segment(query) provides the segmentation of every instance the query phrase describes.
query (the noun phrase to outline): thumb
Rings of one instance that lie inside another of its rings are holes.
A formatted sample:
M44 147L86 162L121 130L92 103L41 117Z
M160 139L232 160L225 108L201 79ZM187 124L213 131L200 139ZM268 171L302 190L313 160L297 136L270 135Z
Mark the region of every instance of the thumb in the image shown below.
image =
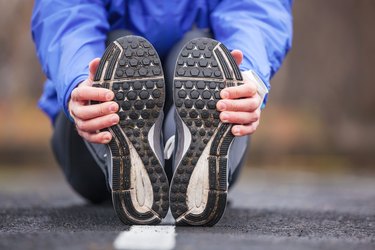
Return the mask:
M100 58L96 58L92 60L89 64L89 79L92 81L93 80L98 67L99 66Z
M243 55L242 51L238 50L233 50L231 53L235 60L238 66L239 65L241 64L243 59Z

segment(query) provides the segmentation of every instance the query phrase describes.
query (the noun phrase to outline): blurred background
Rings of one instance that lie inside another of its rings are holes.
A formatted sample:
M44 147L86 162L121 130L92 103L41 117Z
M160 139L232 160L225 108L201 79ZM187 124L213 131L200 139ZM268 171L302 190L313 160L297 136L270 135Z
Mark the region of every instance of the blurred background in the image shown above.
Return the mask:
M293 48L276 77L272 81L272 88L267 108L263 112L261 126L253 137L247 165L252 168L270 168L294 170L341 172L357 174L375 173L375 84L374 80L375 52L375 0L296 0L294 7L294 37ZM57 169L49 145L51 125L46 116L37 109L37 101L42 91L44 77L36 57L30 31L30 20L33 2L20 0L5 1L0 0L0 43L1 47L0 62L1 89L0 94L0 167L23 168L39 167Z

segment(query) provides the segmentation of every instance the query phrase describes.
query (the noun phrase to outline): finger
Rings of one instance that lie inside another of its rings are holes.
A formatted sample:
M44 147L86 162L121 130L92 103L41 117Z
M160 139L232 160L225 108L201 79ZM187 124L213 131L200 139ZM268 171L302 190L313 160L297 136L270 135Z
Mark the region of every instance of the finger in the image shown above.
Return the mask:
M256 112L237 112L229 111L225 111L220 113L220 120L224 123L244 124L248 124L254 122L258 120L260 115L259 112L255 111Z
M96 101L100 101L104 102L113 100L114 96L114 94L111 90L103 88L97 88L89 86L79 86L72 91L71 97L73 101L79 101L77 102L83 101L87 101L91 100Z
M107 115L88 120L84 121L85 120L76 119L76 128L84 132L93 132L118 124L119 120L119 116L116 114L109 114L111 115Z
M89 79L92 80L93 80L95 75L100 62L100 58L96 58L92 60L89 64Z
M242 136L249 135L253 134L256 130L259 124L259 121L257 121L250 124L244 125L235 125L232 127L232 131L233 135L238 136Z
M241 64L243 59L243 55L242 51L238 50L233 50L231 53L235 60L238 66L239 65Z
M218 101L217 105L217 109L220 111L246 111L250 112L254 111L259 107L260 103L260 97L257 95L252 98L236 99L223 99Z
M86 140L87 141L92 143L105 144L109 143L111 141L112 137L111 133L107 131L105 131L97 133L92 133L79 131L80 136Z
M110 114L117 112L119 108L119 105L115 102L104 102L104 103L92 105L88 105L86 106L82 105L78 106L72 110L73 115L78 118L82 120L86 120Z
M247 83L242 85L232 87L228 87L224 89L220 92L220 95L222 99L235 99L247 97L252 97L257 93L257 89L254 83Z

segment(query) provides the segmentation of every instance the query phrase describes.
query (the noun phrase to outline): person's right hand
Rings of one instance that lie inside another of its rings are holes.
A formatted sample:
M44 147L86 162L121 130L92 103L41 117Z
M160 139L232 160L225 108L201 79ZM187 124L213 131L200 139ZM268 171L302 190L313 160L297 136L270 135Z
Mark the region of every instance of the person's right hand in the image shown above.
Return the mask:
M108 143L112 138L111 132L106 131L100 132L101 129L107 128L116 124L119 122L119 117L116 113L119 108L118 104L112 100L114 99L114 94L110 89L92 87L94 76L99 64L100 59L96 58L89 63L89 78L82 82L72 91L70 100L68 105L69 111L75 123L79 135L89 142L104 144ZM98 101L103 103L97 104L89 105L89 101Z

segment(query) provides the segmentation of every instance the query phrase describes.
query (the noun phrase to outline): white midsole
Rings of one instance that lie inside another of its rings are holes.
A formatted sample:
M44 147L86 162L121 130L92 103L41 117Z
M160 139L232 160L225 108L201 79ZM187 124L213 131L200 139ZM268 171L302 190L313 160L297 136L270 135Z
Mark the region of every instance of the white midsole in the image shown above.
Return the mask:
M186 195L187 199L186 203L187 203L189 213L196 214L201 214L206 207L208 199L209 187L209 163L208 159L212 142L213 142L214 136L212 136L210 140L207 144L198 161L192 173L188 186Z
M133 145L126 136L125 136L129 149L130 157L131 161L130 182L130 194L133 205L136 210L141 213L145 213L151 210L153 203L153 191L151 182L147 172L143 163L136 150Z

